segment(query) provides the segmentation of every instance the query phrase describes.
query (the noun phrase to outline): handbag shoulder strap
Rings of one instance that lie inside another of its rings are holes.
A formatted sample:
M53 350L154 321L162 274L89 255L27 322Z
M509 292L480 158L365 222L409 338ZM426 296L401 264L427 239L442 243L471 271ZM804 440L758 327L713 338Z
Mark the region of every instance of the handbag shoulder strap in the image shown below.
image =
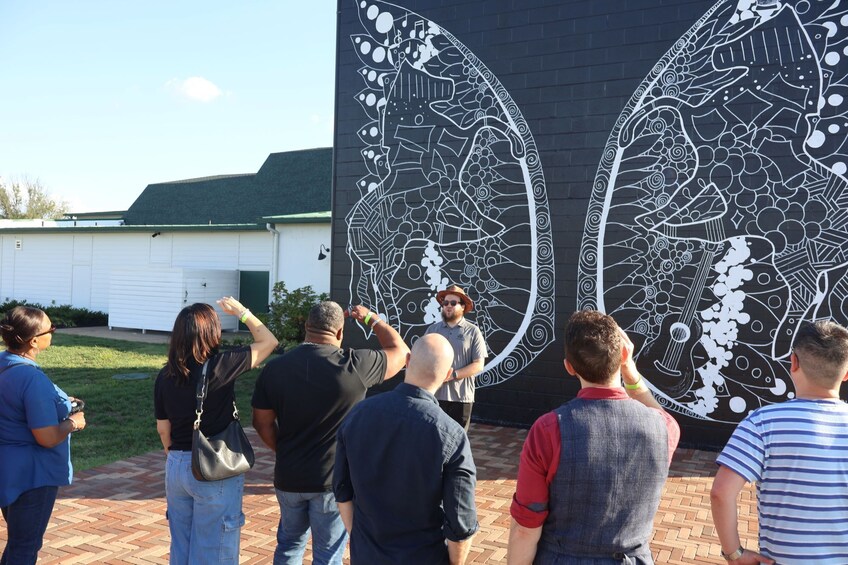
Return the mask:
M203 413L203 402L205 399L207 392L207 377L206 379L208 364L208 360L206 360L203 365L200 379L199 379L196 390L196 397L197 401L196 408L196 419L193 425L193 430L198 430L200 426L202 413Z
M203 413L203 402L206 396L208 387L207 375L208 363L208 358L204 363L202 368L201 377L198 382L196 392L197 405L196 406L196 419L193 425L193 430L198 430L200 426L202 413ZM233 398L233 417L235 421L239 421L240 419L234 396Z

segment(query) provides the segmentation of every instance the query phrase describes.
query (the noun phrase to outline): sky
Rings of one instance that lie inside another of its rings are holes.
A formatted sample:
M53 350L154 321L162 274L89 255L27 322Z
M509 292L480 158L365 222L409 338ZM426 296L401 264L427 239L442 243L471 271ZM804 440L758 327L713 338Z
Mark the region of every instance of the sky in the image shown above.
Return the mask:
M271 152L332 146L334 105L336 0L249 0L242 2L215 0L75 1L0 0L0 176L5 182L38 180L54 198L68 203L71 212L126 210L148 184L223 174L255 173Z

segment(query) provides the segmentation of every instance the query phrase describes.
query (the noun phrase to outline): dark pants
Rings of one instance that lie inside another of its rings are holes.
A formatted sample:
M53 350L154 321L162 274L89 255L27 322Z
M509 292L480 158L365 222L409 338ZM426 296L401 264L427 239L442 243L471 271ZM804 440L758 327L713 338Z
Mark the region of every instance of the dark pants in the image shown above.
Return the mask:
M38 552L42 546L45 532L57 497L58 487L54 486L45 486L26 491L8 506L0 508L7 524L7 543L0 561L0 565L34 565L37 559Z
M448 401L438 400L439 404L443 411L452 419L461 425L466 432L468 431L470 422L473 403L468 403Z

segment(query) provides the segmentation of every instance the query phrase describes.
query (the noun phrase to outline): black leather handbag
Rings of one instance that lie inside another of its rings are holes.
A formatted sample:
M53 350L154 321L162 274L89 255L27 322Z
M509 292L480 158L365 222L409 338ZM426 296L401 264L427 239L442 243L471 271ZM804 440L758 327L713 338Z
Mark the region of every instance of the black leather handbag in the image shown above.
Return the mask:
M196 418L193 427L192 454L192 473L197 480L206 482L221 480L245 473L254 466L255 458L253 449L240 423L238 410L233 399L233 420L222 432L207 438L200 429L201 418L203 411L203 402L206 396L208 383L206 378L208 361L203 364L201 379L198 383L196 395L197 399Z

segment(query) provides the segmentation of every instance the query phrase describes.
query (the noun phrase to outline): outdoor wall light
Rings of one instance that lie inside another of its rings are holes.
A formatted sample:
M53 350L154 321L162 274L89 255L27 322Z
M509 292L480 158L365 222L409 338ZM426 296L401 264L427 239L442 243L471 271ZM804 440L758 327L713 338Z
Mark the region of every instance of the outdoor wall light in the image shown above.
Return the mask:
M319 248L318 260L324 260L330 252L329 248L323 244L321 244Z
M154 232L151 237L154 238L162 234L161 233L160 231L156 231L158 232Z

